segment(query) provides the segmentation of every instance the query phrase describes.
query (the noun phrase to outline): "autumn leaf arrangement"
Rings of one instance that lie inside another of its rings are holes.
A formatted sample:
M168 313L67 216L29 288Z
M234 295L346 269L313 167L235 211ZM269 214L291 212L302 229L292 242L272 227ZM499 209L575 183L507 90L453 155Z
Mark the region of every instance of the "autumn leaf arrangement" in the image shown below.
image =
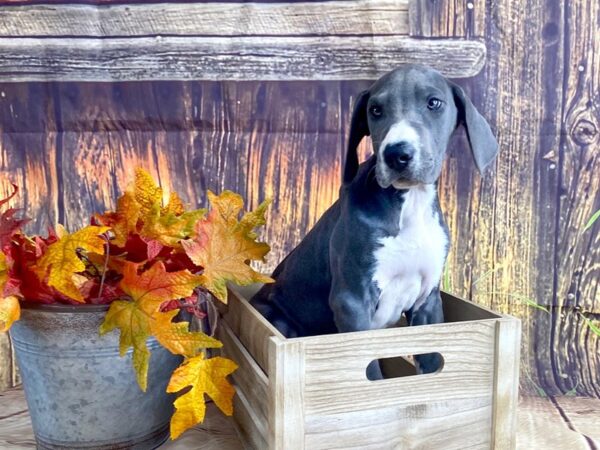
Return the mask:
M0 267L0 331L5 332L20 318L20 302L37 302L49 304L110 304L99 332L104 334L116 329L121 333L119 343L121 356L133 348L133 364L140 389L146 391L150 352L145 342L152 336L171 353L183 356L183 362L173 373L166 392L181 393L175 401L175 412L171 420L171 438L176 439L187 429L202 421L205 414L205 393L227 415L232 415L234 390L227 378L237 367L233 361L222 357L207 357L206 350L223 346L217 339L198 331L190 331L188 322L175 321L181 309L203 318L211 298L227 303L227 282L243 285L272 280L250 268L249 262L263 260L270 247L257 239L256 228L265 224L266 201L254 211L243 214L243 199L228 190L218 195L208 192L210 209L187 210L177 194L171 193L168 202L163 203L163 191L146 171L138 170L132 185L118 200L116 210L92 216L90 225L68 234L62 226L50 230L47 237L25 235L21 228L28 220L19 217L20 211L4 206L18 192L15 185L13 194L0 202Z

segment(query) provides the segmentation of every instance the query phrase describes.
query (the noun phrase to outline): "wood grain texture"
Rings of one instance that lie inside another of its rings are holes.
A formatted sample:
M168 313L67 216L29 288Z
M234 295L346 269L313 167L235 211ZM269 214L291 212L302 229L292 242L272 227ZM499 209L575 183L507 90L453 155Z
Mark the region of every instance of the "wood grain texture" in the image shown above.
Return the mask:
M598 427L600 412L600 403L598 399L588 398L578 398L561 396L552 399L555 406L571 430L581 434L589 443L593 443L596 447L600 446L600 427Z
M492 438L493 448L502 449L514 449L516 445L517 415L517 408L519 391L518 384L519 371L521 328L519 320L500 320L496 324L495 351L495 369L493 387L493 401Z
M217 337L223 344L222 355L234 361L240 368L230 376L236 386L240 387L236 390L243 392L245 397L255 414L254 415L257 421L263 424L267 424L268 410L268 380L266 375L237 338L230 328L225 323L221 322L218 327Z
M520 399L519 408L517 449L541 449L564 450L593 450L588 443L583 435L569 428L553 402L547 398L526 397ZM570 397L567 402L576 406L582 399ZM594 399L596 406L600 400Z
M283 338L280 332L275 328L248 303L246 299L240 297L234 291L230 291L228 306L223 318L229 328L247 350L253 359L263 372L268 374L270 355L270 346L269 342L271 337ZM257 372L256 377L261 376Z
M435 0L410 0L409 5L409 32L411 36L426 37L450 36L463 37L484 36L486 2L482 0L447 0L443 1Z
M452 233L449 261L451 292L485 305L520 316L523 326L521 360L523 387L528 391L555 394L575 389L579 395L598 396L600 343L578 314L579 310L598 320L598 225L585 233L581 231L592 210L600 208L598 184L598 98L594 95L598 73L597 0L571 2L495 0L486 2L474 0L474 21L462 16L466 4L457 0L435 0L436 15L419 18L430 25L432 37L465 36L481 36L488 49L486 66L478 76L460 82L499 137L501 149L497 162L485 179L476 175L463 132L453 140L439 184L442 206ZM205 205L207 188L217 191L227 188L239 191L253 207L269 195L274 200L263 236L274 247L265 270L270 270L294 247L337 196L352 98L371 83L367 81L316 81L306 82L229 82L49 83L0 83L0 178L8 178L25 188L18 204L26 206L34 220L28 230L41 231L58 220L72 227L86 223L89 213L113 206L114 196L125 187L135 166L145 167L166 186L176 188L191 205ZM549 308L551 315L526 305L525 297ZM359 148L363 159L371 149L367 139ZM7 184L0 184L0 195L8 192Z
M532 1L516 2L507 0L487 2L482 31L488 49L487 64L479 76L462 82L474 103L491 123L500 143L500 153L496 165L483 180L473 174L464 137L459 135L453 144L439 184L443 209L452 233L448 264L452 291L503 312L509 312L522 318L523 328L522 351L523 388L531 393L541 389L552 394L564 393L574 388L581 394L598 396L600 356L598 339L586 327L578 311L587 311L589 318L598 318L598 228L581 233L584 223L600 205L597 171L598 114L592 86L597 86L597 78L598 26L598 1L584 1L575 3ZM420 19L430 25L433 36L462 35L462 29L453 28L452 1L432 2L440 14ZM528 300L548 307L550 314L527 305Z
M519 403L517 450L543 449L564 450L590 450L590 446L582 434L567 427L563 418L553 402L547 398L521 397ZM191 448L201 450L239 450L251 448L243 445L238 438L232 419L225 416L210 402L207 406L206 418L204 422L183 434L177 441L170 441L161 446L160 450L186 450ZM0 448L19 450L35 449L33 434L23 391L18 388L0 393ZM571 397L556 398L568 421L585 429L584 425L578 425L583 417L591 426L590 430L594 432L600 416L600 400ZM321 421L319 426L326 427L330 426L331 422ZM252 448L259 450L267 448L265 443ZM597 435L592 441L597 448L600 442ZM361 416L356 416L357 424L361 425ZM381 422L385 422L386 415L382 414ZM354 433L358 440L365 436L358 436ZM359 425L354 430L360 430Z
M268 383L269 395L268 413L269 421L268 447L274 449L335 449L428 448L442 445L448 449L489 448L494 441L497 449L514 449L518 367L519 321L509 317L502 317L469 303L444 295L447 310L459 318L462 311L475 320L431 325L287 339L280 337L269 337ZM366 378L366 369L371 360L426 353L440 352L445 360L439 373L371 381ZM257 372L246 363L249 356L238 355L242 362L236 376L242 381L237 386L242 398L255 398L253 382ZM251 309L239 308L239 323L253 322ZM248 339L265 339L268 330L259 331L265 324L257 322L254 333ZM238 421L245 434L250 437L260 432ZM234 345L234 354L241 346L232 335L224 345ZM248 348L260 349L262 345L248 344ZM473 313L473 308L482 310L478 315Z
M301 341L293 342L273 336L269 341L269 368L268 372L269 386L268 450L281 450L294 449L303 450L311 447L305 447L304 415L305 403L304 391L305 387L305 360L304 345Z
M473 76L481 70L485 60L485 47L481 42L453 40L422 41L403 36L281 37L274 39L252 36L232 39L219 37L157 37L89 39L51 38L41 40L32 38L0 38L0 81L112 81L205 79L210 80L334 80L375 79L387 72L392 67L401 63L428 64L451 77Z
M240 439L244 444L244 448L267 449L268 447L266 436L268 435L267 427L267 423L261 420L261 418L255 414L253 407L244 394L238 392L234 398L234 418Z
M465 396L470 398L491 397L493 382L494 364L493 351L495 339L495 320L468 322L379 330L305 338L298 338L304 343L306 356L305 367L306 385L304 399L307 414L332 414L378 408L400 407L430 402L442 402ZM390 379L372 382L366 378L366 366L375 359L427 353L440 352L445 361L440 373ZM467 383L469 392L458 393ZM491 430L491 414L487 419Z
M48 37L66 34L71 36L90 37L169 35L173 36L198 35L202 36L281 35L408 35L408 0L358 0L353 2L343 1L277 3L184 3L129 4L100 7L92 5L58 5L6 6L0 9L0 36L17 37Z
M441 448L450 450L479 449L483 450L491 448L489 419L491 415L491 407L489 399L455 400L451 411L444 403L421 403L407 407L374 408L365 411L329 414L311 414L307 416L305 448L317 450L350 450L413 449L428 449Z
M563 96L560 151L558 155L557 174L556 222L555 293L555 305L550 332L551 360L554 370L551 382L562 392L573 389L600 397L600 337L591 332L581 316L580 312L591 313L589 318L600 320L600 228L597 223L594 229L583 233L582 226L600 206L599 174L600 170L600 101L598 88L600 81L600 0L578 0L564 5L565 42L570 46L564 60L565 75L562 86ZM566 374L566 378L559 375Z

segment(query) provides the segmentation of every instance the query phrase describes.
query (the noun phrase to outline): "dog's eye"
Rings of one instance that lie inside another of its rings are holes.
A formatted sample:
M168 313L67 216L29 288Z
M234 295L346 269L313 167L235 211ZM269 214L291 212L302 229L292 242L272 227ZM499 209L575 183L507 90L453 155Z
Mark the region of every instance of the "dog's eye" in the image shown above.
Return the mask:
M428 101L428 102L427 106L429 110L435 111L439 110L442 106L443 105L443 101L437 98L433 97L431 97Z
M370 112L372 116L376 117L380 117L382 114L382 108L378 105L372 105L369 109Z

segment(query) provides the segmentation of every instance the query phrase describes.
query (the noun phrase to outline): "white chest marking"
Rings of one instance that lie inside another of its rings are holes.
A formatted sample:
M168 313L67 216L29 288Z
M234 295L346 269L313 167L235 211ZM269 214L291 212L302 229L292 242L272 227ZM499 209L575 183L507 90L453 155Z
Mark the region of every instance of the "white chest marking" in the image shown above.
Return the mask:
M380 291L379 303L371 322L371 329L383 328L394 325L399 321L403 312L413 307L416 303L424 301L431 291L439 282L443 269L447 239L436 212L432 209L435 196L435 187L431 185L420 185L412 188L406 193L401 212L398 235L385 237L378 240L381 245L374 253L375 267L373 279Z

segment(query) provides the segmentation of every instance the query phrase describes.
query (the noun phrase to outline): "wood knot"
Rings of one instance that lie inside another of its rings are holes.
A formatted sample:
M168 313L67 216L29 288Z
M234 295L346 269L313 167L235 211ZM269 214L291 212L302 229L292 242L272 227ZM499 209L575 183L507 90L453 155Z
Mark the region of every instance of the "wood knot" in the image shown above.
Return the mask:
M574 125L572 132L572 136L575 142L579 145L589 145L593 143L596 139L598 132L596 125L591 121L587 119L579 119Z

